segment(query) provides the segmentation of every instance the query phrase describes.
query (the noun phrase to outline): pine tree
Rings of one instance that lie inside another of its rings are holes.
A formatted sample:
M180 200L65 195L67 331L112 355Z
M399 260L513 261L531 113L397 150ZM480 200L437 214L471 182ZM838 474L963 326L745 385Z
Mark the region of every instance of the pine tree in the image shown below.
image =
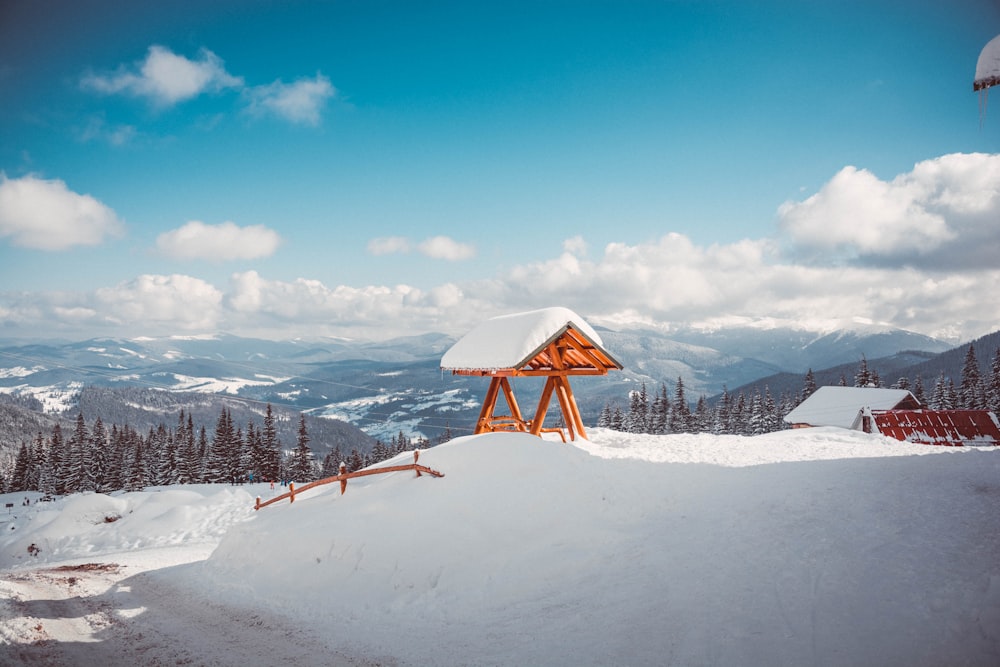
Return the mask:
M310 439L307 431L305 418L304 414L300 414L300 421L298 430L297 443L293 451L289 474L291 478L298 482L306 482L313 481L313 458L311 450L308 446Z
M866 356L862 355L861 361L858 370L855 375L854 380L854 387L862 387L875 386L872 374L868 367Z
M732 398L725 384L723 388L722 394L716 406L712 428L712 433L717 435L722 434L729 433L729 423L731 418L732 404Z
M231 482L236 481L231 477L230 462L235 453L235 433L230 411L224 406L217 421L213 439L207 455L205 474L205 481L212 483Z
M262 439L262 445L265 452L265 463L261 472L264 479L273 480L281 478L281 444L278 436L271 404L267 403L263 424Z
M625 421L625 417L621 408L622 407L616 405L612 417L611 428L617 431L624 431Z
M963 409L980 410L985 408L986 401L983 383L973 345L970 343L965 359L961 373L960 389L958 399L958 407Z
M996 413L1000 413L1000 346L995 350L989 382L986 390L987 408Z
M759 391L755 389L750 405L750 410L747 435L756 436L767 432L766 419L762 397Z
M924 387L921 375L918 374L914 384L914 388L912 392L915 398L916 398L920 405L927 405L927 401Z
M670 431L674 433L686 433L691 431L691 413L685 397L682 377L678 377L675 387L675 393L670 421Z
M599 415L597 423L597 428L609 428L611 424L612 414L610 401L604 403L604 405Z
M813 394L817 390L817 386L813 370L809 368L805 377L800 402L803 401Z
M29 449L26 443L22 442L16 458L11 481L11 488L13 492L21 492L31 490L29 486L28 480L30 472L31 460Z
M74 433L67 442L68 461L65 470L65 493L71 493L94 490L93 481L90 477L90 440L83 413L78 413Z
M665 383L661 382L659 391L654 399L651 411L650 420L651 418L650 432L656 434L663 434L667 433L669 425L669 419L671 406Z
M693 416L695 432L707 432L711 430L711 421L710 412L708 406L707 399L703 393L697 401L696 408Z
M110 453L108 436L102 420L99 415L95 420L90 435L90 449L91 455L89 465L89 476L93 483L94 490L100 493L106 493L113 490L108 481L107 476Z

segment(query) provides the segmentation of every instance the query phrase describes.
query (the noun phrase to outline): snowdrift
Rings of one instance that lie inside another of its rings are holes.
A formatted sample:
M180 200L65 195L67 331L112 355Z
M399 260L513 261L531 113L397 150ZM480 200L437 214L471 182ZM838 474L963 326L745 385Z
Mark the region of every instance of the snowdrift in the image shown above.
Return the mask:
M750 438L731 436L639 436L595 429L590 441L569 445L511 432L462 438L423 452L419 461L446 474L443 478L396 473L350 480L345 496L332 484L253 512L253 494L269 498L270 487L174 487L111 497L93 494L62 499L10 523L0 542L0 563L12 570L60 559L114 560L122 550L202 548L187 564L152 569L127 582L151 618L167 618L151 600L202 600L211 610L224 603L237 624L246 619L240 642L253 640L253 624L280 621L309 637L320 637L344 656L397 665L611 665L985 665L1000 661L1000 450L925 447L838 429L791 431ZM178 636L176 643L206 653L218 628L202 637ZM267 665L274 631L251 649ZM330 664L329 654L310 653L295 664ZM43 552L28 558L23 547L35 540Z
M392 656L411 664L882 664L985 664L1000 655L1000 537L1000 457L989 451L945 452L842 431L819 430L807 441L790 433L764 439L691 437L672 450L683 458L702 445L710 458L724 450L734 463L740 450L749 459L806 458L800 450L812 446L820 459L755 465L669 464L630 459L610 460L523 434L494 434L465 438L425 452L421 460L446 474L441 480L404 474L320 493L266 510L229 531L208 561L196 569L200 585L247 606L271 606L340 635L360 653ZM868 459L838 458L860 448ZM670 438L656 437L660 449L670 450ZM621 455L622 447L589 447Z

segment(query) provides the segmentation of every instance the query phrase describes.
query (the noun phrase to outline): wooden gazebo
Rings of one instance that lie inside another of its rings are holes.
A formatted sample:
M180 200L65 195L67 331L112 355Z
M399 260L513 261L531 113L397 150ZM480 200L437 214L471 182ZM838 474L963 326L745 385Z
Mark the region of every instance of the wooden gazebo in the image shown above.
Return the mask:
M520 431L538 435L545 431L557 431L562 435L561 429L544 429L544 420L553 395L557 398L571 440L587 437L576 401L569 383L569 376L606 375L611 369L620 370L623 366L603 348L600 336L572 310L556 307L497 317L486 321L468 333L446 352L441 361L441 368L456 375L487 376L491 379L475 429L476 434L497 431ZM546 377L534 416L526 420L519 408L509 377ZM510 410L510 415L496 415L497 402L502 394Z

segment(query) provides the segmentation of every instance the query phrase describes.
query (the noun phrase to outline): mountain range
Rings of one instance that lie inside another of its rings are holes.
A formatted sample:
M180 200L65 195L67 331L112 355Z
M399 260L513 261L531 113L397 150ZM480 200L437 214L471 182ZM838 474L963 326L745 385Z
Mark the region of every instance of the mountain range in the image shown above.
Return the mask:
M0 343L0 449L12 447L50 429L54 419L73 419L81 409L88 420L100 416L105 423L127 423L140 431L162 423L173 427L182 408L211 433L221 408L229 406L236 424L246 423L271 403L286 431L281 440L289 448L294 445L298 413L306 414L314 452L334 447L370 449L376 438L386 442L397 434L432 440L471 433L488 383L482 378L454 376L439 369L440 358L456 340L443 334L428 334L374 342L326 338L275 341L220 334L211 336ZM767 384L773 393L800 390L805 372L845 367L849 379L863 358L889 382L912 366L929 364L942 353L958 355L953 377L957 378L967 344L956 352L949 343L907 331L869 327L819 334L788 328L761 329L746 327L707 331L687 327L670 331L597 329L605 346L625 367L606 376L575 378L572 386L586 423L593 424L603 406L611 402L626 403L629 392L646 383L652 391L665 382L670 390L681 377L689 400ZM534 406L542 384L528 377L513 380L520 406ZM981 352L980 361L985 366L994 348Z

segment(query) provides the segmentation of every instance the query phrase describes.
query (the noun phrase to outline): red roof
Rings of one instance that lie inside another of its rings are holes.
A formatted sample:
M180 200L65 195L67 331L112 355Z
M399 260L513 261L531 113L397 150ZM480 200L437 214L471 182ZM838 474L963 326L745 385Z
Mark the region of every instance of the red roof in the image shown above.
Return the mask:
M921 444L954 446L973 445L1000 445L1000 426L994 413L984 410L871 410L878 431L884 435L904 441Z

